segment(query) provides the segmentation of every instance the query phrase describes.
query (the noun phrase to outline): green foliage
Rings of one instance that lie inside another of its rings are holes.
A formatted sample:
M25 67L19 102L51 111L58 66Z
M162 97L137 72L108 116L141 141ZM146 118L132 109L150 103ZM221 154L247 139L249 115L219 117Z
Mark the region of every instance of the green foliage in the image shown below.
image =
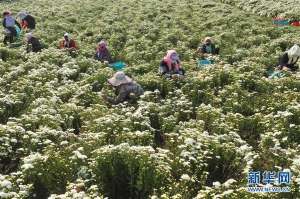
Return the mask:
M95 160L92 167L92 172L94 172L96 182L99 183L99 186L107 197L116 198L145 198L154 191L152 189L163 189L168 183L170 175L170 170L166 167L168 164L167 154L163 154L159 155L155 153L154 149L146 147L138 147L130 148L129 145L124 144L122 145L117 145L113 147L104 147L94 152L93 151Z

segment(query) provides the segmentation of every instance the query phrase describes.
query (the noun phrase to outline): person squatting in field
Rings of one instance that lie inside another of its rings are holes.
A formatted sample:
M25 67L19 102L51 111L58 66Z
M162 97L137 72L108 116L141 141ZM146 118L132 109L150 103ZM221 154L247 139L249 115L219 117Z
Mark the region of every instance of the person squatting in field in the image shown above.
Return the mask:
M160 64L159 71L160 74L166 76L164 77L173 78L176 76L183 76L185 75L185 71L184 70L181 66L181 62L177 53L175 50L168 50L167 53L163 59Z
M12 15L10 11L4 11L3 14L3 19L2 24L5 29L5 31L4 29L5 34L3 42L6 46L7 44L7 42L13 43L15 37L18 37L18 33L20 32L21 27L20 25L15 19Z
M200 55L207 55L205 54L218 55L219 53L219 48L216 47L211 37L206 37L200 45L197 51Z
M107 42L105 40L101 40L98 44L97 49L95 55L95 59L102 62L108 63L112 63L112 60L111 55L109 51L107 46Z
M21 19L21 25L22 29L31 31L35 29L36 25L35 18L25 11L20 11L22 12L19 12L17 16Z
M42 46L38 38L34 37L32 33L28 33L25 35L27 43L27 47L26 49L27 53L32 52L40 52L42 48Z
M105 95L102 95L103 99L107 101L112 104L117 104L121 103L125 101L133 102L140 96L144 93L144 92L143 88L129 77L125 75L126 74L122 71L117 71L113 76L113 77L108 80L108 83L114 87L116 92L115 92L117 96L116 98L109 97Z
M65 33L64 35L64 39L59 42L59 48L62 49L77 50L78 48L76 44L75 40L74 40L70 37L69 33Z
M289 51L284 52L284 53L279 59L279 64L277 65L277 69L282 70L290 71L294 71L298 70L299 66L297 65L296 64L299 59L300 55L300 48L296 43L295 45L288 50Z

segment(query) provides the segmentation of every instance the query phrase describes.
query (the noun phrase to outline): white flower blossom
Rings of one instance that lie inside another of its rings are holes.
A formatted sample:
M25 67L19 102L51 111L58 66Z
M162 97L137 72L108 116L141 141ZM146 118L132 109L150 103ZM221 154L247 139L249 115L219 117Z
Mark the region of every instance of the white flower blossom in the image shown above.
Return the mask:
M191 179L189 175L187 174L183 174L181 177L182 180L186 181L190 181Z
M11 189L12 187L12 183L11 182L7 180L2 180L4 181L0 182L0 187L8 189Z
M224 183L224 185L227 189L228 188L234 183L237 182L237 181L233 179L230 179L228 180Z
M213 186L217 188L221 187L221 183L217 181L215 182L213 182Z
M87 159L87 156L80 153L80 151L75 151L73 152L74 154L75 155L70 158L73 159L79 159L83 160Z

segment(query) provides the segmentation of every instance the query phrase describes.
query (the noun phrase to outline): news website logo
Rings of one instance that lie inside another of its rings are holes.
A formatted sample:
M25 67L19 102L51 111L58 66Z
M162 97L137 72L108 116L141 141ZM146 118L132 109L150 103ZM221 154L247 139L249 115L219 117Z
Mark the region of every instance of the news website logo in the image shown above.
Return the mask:
M256 193L263 192L290 192L291 190L290 186L291 182L291 172L286 170L277 172L271 171L264 171L261 175L261 171L250 171L248 174L248 186L247 188L248 192Z

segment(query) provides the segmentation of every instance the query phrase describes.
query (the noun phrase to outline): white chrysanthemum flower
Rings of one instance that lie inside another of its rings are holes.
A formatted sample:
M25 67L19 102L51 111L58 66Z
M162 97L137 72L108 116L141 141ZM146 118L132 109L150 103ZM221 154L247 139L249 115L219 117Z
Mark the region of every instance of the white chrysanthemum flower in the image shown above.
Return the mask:
M233 179L231 179L227 180L224 184L224 185L226 188L230 187L233 183L237 182L237 181Z
M186 140L185 138L185 144L187 144L191 145L195 143L195 140L191 138L187 138Z
M278 111L277 114L285 117L292 116L293 114L293 113L286 111Z
M12 143L17 143L17 139L13 138L10 140Z
M4 181L0 182L0 186L3 188L10 189L12 188L12 183L11 182L7 180L2 180Z
M11 196L11 194L9 193L7 193L0 191L0 198L10 198Z
M213 186L217 188L219 188L221 185L221 183L217 181L215 182L213 182Z
M184 174L181 176L181 180L188 181L192 180L191 179L189 175L188 174Z
M223 194L223 196L228 195L234 192L233 190L228 190L224 192L223 192L222 196Z
M87 156L82 154L78 151L74 151L73 154L74 152L74 156L71 157L71 159L81 159L82 160L87 159Z
M31 164L24 164L20 167L24 170L28 170L33 168L35 167Z
M68 141L63 141L59 144L62 145L67 145L68 143Z

